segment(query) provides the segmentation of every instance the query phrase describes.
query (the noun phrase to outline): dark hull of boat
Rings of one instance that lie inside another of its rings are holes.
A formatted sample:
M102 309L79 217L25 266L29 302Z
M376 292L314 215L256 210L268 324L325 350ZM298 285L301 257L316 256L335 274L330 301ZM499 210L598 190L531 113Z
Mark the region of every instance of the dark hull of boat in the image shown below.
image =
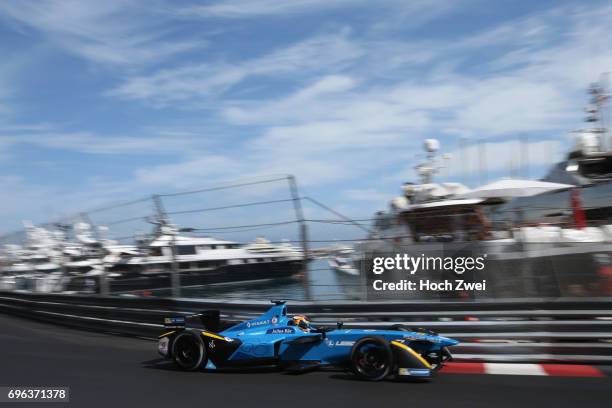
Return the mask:
M280 280L289 278L303 271L303 263L299 260L267 262L221 266L217 268L197 271L180 271L180 286L191 286L215 284L224 284L264 280ZM110 278L108 282L111 293L122 293L146 290L161 289L172 287L171 270L158 273L145 275L138 273L125 273L118 277ZM65 289L71 291L100 293L100 284L99 277L74 277Z

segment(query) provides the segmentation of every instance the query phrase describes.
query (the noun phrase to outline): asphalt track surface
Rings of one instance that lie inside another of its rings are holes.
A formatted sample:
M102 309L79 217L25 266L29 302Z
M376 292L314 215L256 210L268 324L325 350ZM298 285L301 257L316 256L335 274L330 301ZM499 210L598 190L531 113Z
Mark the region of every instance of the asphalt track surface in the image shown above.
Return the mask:
M397 406L468 407L612 407L612 378L582 378L497 375L441 374L430 383L363 382L341 372L316 372L294 375L271 371L219 373L177 371L172 364L159 360L154 342L140 339L81 331L0 314L0 386L69 386L72 390L70 403L0 403L0 408L4 406L75 407L281 407L372 407L377 408Z

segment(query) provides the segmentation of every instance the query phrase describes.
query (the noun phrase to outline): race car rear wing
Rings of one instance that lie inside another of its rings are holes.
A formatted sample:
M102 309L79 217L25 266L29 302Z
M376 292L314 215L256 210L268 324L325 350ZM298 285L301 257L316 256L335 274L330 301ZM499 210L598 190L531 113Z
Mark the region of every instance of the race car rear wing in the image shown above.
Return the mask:
M217 332L220 326L220 314L219 310L207 310L196 314L188 315L164 317L164 328L169 329L180 330L185 329L187 322L193 319L199 319L200 324L207 330Z
M172 317L164 317L163 321L164 323L164 328L167 329L184 329L186 324L186 321L185 316L176 316Z

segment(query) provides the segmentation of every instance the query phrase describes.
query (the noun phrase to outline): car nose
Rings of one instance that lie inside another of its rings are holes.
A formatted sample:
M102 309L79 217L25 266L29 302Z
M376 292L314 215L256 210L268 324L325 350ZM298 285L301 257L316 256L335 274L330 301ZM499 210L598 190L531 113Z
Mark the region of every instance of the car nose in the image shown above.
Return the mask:
M441 336L439 336L439 340L441 345L444 346L453 346L459 344L459 341L454 339Z

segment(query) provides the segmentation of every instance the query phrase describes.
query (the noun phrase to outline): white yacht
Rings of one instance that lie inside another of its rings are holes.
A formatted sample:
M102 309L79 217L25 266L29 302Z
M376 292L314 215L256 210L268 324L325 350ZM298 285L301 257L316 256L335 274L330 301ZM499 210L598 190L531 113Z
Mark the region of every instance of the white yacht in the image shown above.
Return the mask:
M331 269L338 273L353 276L358 276L359 272L356 268L353 261L353 257L355 254L354 248L347 246L339 246L333 250L329 257L328 262Z
M388 211L378 212L367 240L355 247L358 270L371 270L373 257L405 253L415 257L424 256L449 258L487 256L485 270L461 275L461 279L469 281L487 281L488 290L483 293L448 292L431 294L426 292L398 293L397 297L447 298L467 300L476 297L486 298L612 296L612 278L608 271L612 269L612 208L610 198L612 191L612 146L608 132L601 124L579 132L576 148L568 155L567 161L554 166L552 171L542 182L525 180L524 187L556 183L561 187L548 192L510 196L501 192L497 195L472 193L483 190L484 186L471 191L459 183L434 183L432 179L438 168L435 155L439 145L433 140L426 141L428 160L416 167L421 180L419 184L406 183L403 187L403 195L390 201ZM458 278L455 273L438 268L417 273L418 279L444 280ZM589 108L590 122L596 121L604 93L601 87L594 86L591 90L594 105ZM394 271L386 276L391 281L410 278L404 271ZM368 295L377 296L372 290Z
M244 245L237 242L207 237L187 236L179 234L175 226L168 224L162 224L153 238L141 244L136 253L115 246L112 254L106 256L103 269L111 292L128 292L137 290L171 288L171 278L174 268L180 273L181 286L191 286L288 278L301 272L303 256L301 251L291 246L273 244L261 238L250 244ZM93 282L99 286L98 277L102 275L102 268L98 267L88 273L72 279L69 290L90 290Z
M60 234L41 227L35 227L29 222L25 222L26 234L26 239L23 245L5 245L3 249L4 264L1 269L1 281L0 286L4 289L26 289L38 291L51 291L55 289L48 278L56 279L59 275L61 258L61 247L58 243L61 239Z

